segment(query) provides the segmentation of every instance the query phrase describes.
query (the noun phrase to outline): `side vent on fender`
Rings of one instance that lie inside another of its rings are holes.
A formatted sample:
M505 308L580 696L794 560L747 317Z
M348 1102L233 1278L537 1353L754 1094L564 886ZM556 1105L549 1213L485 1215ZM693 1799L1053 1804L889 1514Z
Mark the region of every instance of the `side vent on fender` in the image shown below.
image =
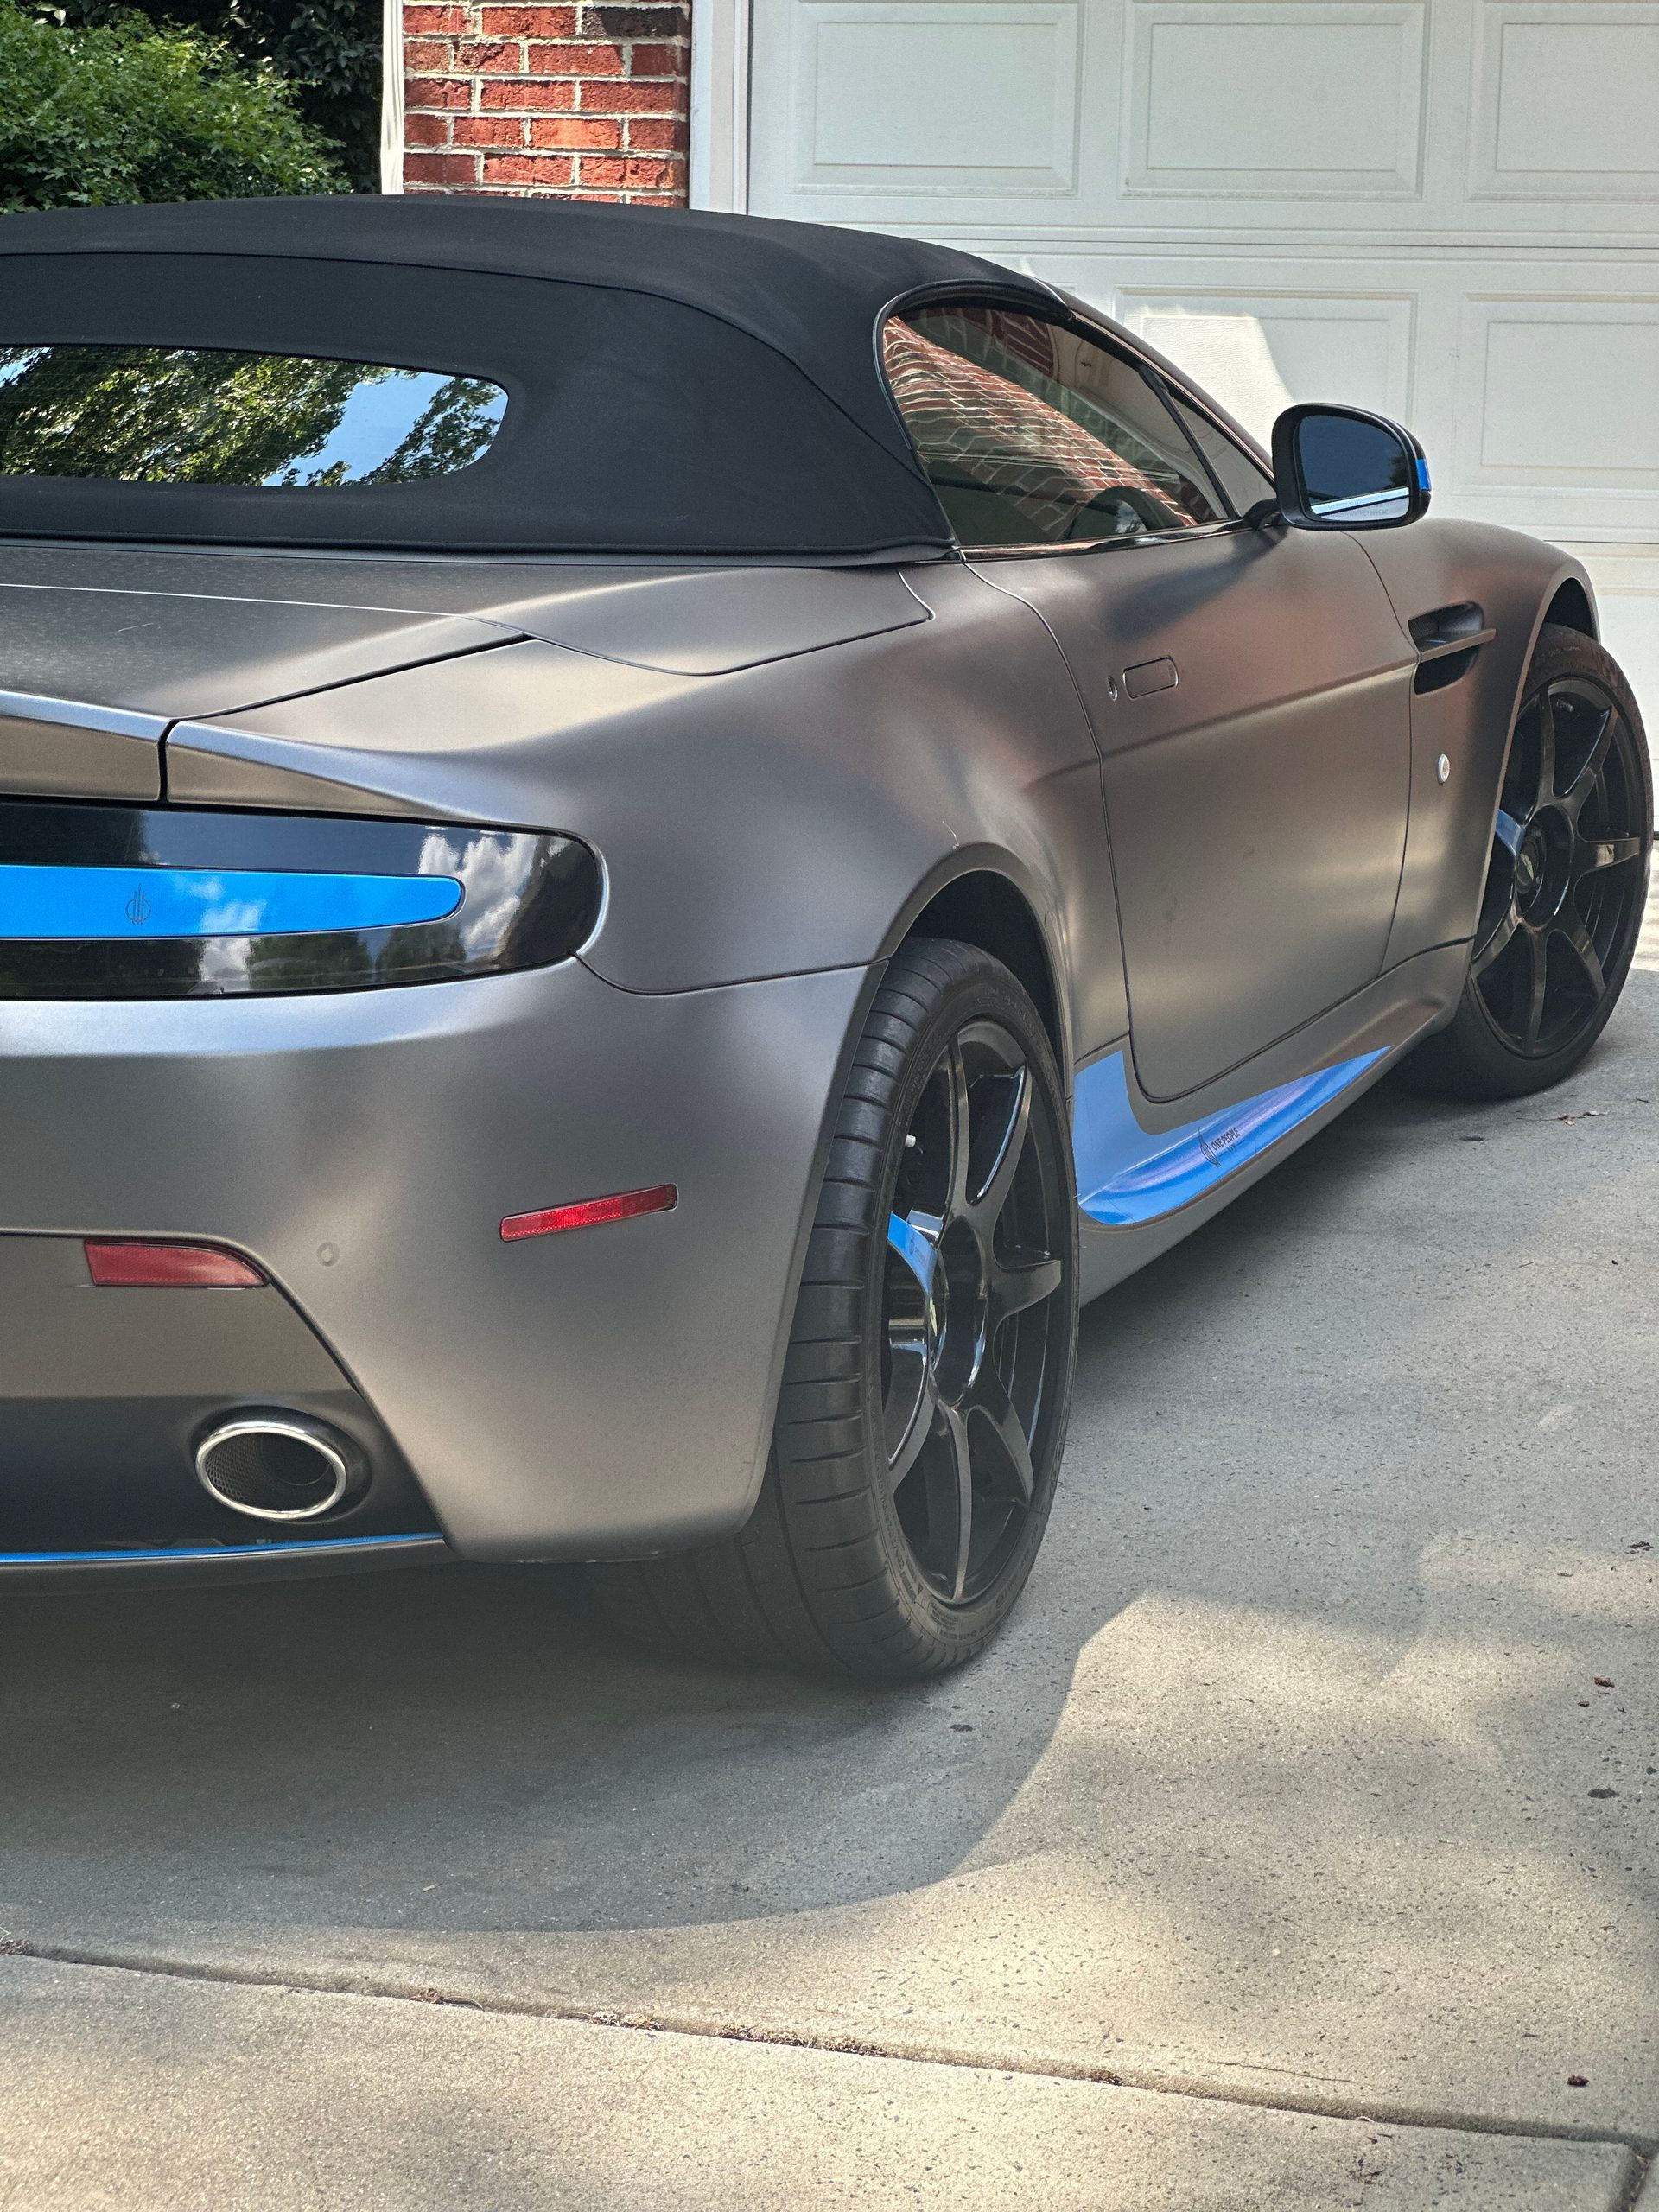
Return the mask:
M1410 636L1419 652L1419 666L1414 680L1414 690L1420 695L1445 688L1459 681L1472 666L1480 649L1496 639L1496 630L1484 626L1484 609L1474 602L1464 602L1433 610L1413 619L1408 625Z

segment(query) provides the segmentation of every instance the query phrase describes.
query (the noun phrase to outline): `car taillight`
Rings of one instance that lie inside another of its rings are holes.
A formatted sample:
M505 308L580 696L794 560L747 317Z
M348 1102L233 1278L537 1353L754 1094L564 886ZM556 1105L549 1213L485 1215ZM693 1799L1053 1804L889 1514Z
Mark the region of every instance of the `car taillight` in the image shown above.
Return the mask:
M338 991L455 979L551 964L571 956L594 930L603 886L597 856L578 840L550 833L340 817L254 814L0 799L0 998L145 998Z

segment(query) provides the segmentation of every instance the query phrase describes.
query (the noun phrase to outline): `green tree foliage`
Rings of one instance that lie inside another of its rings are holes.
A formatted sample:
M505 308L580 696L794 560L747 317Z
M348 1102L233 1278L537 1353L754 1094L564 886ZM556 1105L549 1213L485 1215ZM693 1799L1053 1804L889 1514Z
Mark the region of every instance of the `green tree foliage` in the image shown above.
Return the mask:
M35 15L72 27L106 24L130 14L160 27L184 24L226 46L238 59L251 67L272 69L289 86L301 117L332 142L351 190L378 192L382 17L380 0L20 0Z
M10 0L0 0L0 209L327 193L346 188L337 150L297 110L294 98L270 63L243 65L227 44L192 28L156 29L136 15L81 28L41 21Z
M444 381L396 449L361 480L379 484L398 483L454 473L480 457L493 441L503 397L499 388L480 380L458 377Z
M390 484L451 473L478 459L492 440L504 397L498 387L476 378L436 377L381 365L240 352L63 344L0 348L0 464L9 474L105 478L121 481L328 487L344 483ZM322 459L353 397L376 386L388 387L394 407L346 435L347 452Z
M326 441L360 373L351 363L200 351L56 346L12 354L22 365L0 381L0 448L9 473L137 480L255 485Z

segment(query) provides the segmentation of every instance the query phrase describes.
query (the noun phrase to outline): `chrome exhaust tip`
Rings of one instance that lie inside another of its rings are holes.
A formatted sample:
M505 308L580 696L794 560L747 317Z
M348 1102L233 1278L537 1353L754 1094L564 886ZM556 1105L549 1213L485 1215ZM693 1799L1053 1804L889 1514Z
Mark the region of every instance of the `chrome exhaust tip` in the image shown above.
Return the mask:
M362 1454L350 1440L322 1424L301 1414L249 1413L219 1422L202 1437L194 1450L195 1471L205 1490L218 1502L237 1513L267 1522L292 1522L315 1520L355 1502L368 1487L368 1470Z

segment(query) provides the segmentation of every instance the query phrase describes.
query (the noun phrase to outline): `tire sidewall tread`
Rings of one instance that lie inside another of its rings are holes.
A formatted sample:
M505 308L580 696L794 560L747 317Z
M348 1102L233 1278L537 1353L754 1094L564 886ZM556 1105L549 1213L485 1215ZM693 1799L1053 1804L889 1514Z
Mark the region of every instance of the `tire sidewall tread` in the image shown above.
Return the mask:
M964 1662L992 1640L1017 1599L1041 1541L1064 1444L1076 1344L1077 1297L1077 1212L1068 1206L1064 1368L1044 1418L1048 1448L1039 1471L1039 1494L1004 1569L982 1600L950 1606L929 1587L905 1540L887 1483L879 1403L871 1388L888 1208L915 1103L950 1037L969 1020L994 1020L1018 1039L1052 1123L1068 1192L1074 1190L1065 1094L1051 1044L1031 1001L1005 966L975 947L930 938L901 947L878 986L836 1113L785 1357L768 1464L753 1515L736 1536L676 1560L595 1570L599 1595L637 1578L650 1585L657 1612L696 1655L888 1680L929 1675ZM639 1619L637 1598L611 1611Z

